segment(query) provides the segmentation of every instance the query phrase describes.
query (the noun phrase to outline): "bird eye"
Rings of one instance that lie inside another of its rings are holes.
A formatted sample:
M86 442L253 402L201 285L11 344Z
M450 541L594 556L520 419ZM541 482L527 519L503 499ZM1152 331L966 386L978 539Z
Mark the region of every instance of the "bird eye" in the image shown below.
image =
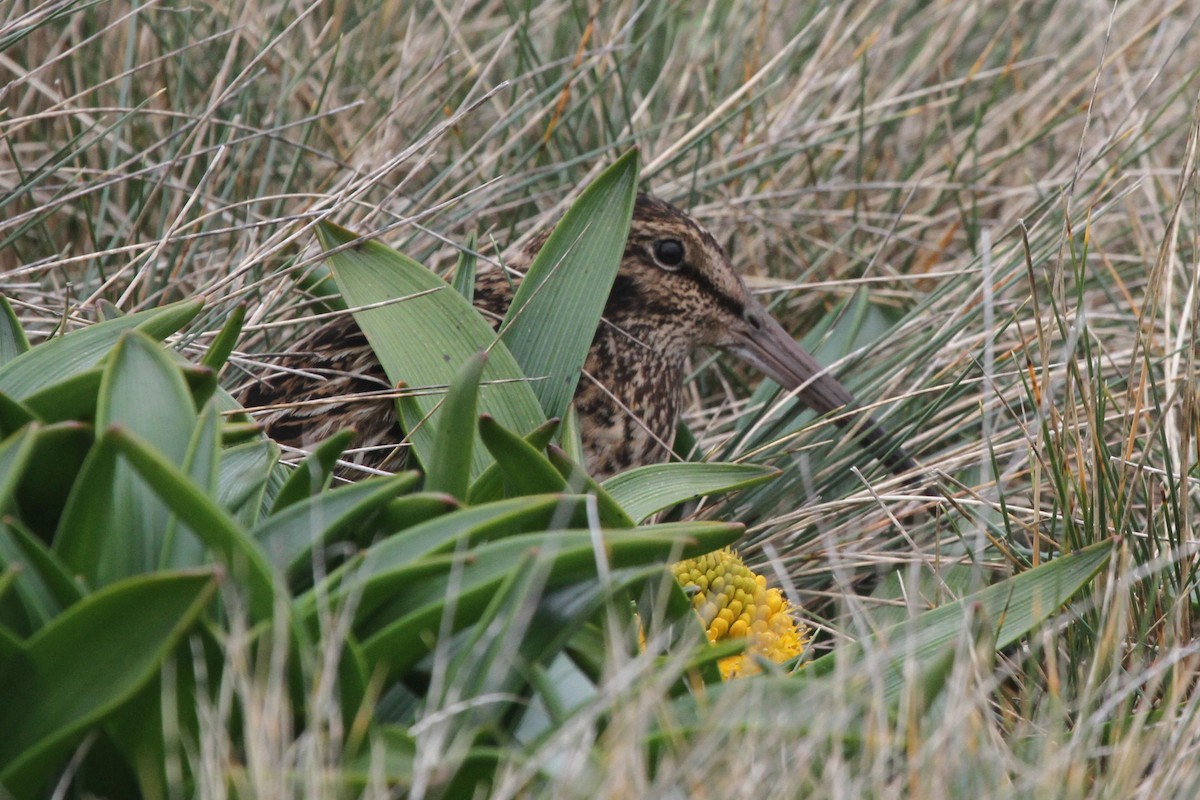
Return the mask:
M663 239L655 242L653 249L654 256L659 265L669 270L675 270L683 264L685 252L683 244L677 239Z

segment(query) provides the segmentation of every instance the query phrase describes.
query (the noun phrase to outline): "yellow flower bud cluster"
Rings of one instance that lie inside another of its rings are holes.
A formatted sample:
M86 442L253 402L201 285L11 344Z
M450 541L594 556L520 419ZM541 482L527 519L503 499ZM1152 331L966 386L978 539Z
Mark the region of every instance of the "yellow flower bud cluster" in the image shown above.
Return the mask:
M753 674L760 671L755 655L779 664L799 654L807 642L808 629L794 619L791 607L778 588L768 588L766 578L751 571L734 551L727 548L679 562L672 567L676 580L691 597L693 606L700 617L710 643L728 639L748 639L745 654L722 659L720 666L724 678Z

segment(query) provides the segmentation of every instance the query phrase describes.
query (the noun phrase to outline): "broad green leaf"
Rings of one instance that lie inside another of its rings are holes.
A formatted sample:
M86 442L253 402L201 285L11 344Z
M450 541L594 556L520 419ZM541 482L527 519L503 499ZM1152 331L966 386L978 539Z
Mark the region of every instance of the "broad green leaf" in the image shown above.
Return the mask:
M0 619L17 633L27 637L38 630L81 597L79 589L60 560L38 538L22 528L18 522L14 520L8 522L0 521L0 569L14 574L9 591L0 600Z
M246 313L246 306L240 303L233 310L201 360L203 366L216 372L220 371L227 361L234 348L241 333Z
M365 654L370 662L387 665L393 674L403 674L427 652L446 612L448 599L452 600L452 626L457 629L477 618L497 590L515 570L520 569L531 551L540 559L547 590L597 578L594 532L586 530L566 530L522 535L480 545L466 555L456 569L427 570L419 564L386 576L390 599L368 618L354 627L365 634L362 640ZM671 557L690 557L734 542L744 530L741 525L711 522L693 522L647 526L634 530L604 531L603 538L606 566L617 569L667 562Z
M597 505L597 513L601 524L607 527L635 527L635 522L604 488L591 478L581 466L570 460L561 448L551 445L547 449L547 458L559 473L567 482L570 492L594 495Z
M546 420L518 365L476 310L445 282L419 264L376 241L361 242L355 234L327 223L317 228L319 241L327 250L347 246L328 256L328 263L350 308L357 308L389 300L399 300L384 306L355 311L355 316L392 383L432 391L414 399L424 416L431 415L458 369L479 350L487 350L490 356L482 376L479 409L494 416L509 428L525 434ZM431 432L418 432L411 437L419 458L426 466L432 462L434 444ZM492 459L478 443L473 451L472 476L478 476ZM435 414L431 423L436 430L437 418Z
M466 500L471 478L471 459L474 446L474 436L479 382L487 361L487 351L481 351L466 362L455 375L441 409L435 434L434 446L426 477L425 487L426 491L443 492L461 500Z
M103 370L98 367L78 372L62 379L51 385L30 394L24 400L24 405L44 421L50 423L72 420L92 420L95 416Z
M264 437L260 436L253 440L225 449L220 460L216 498L221 508L234 515L248 527L257 522L265 492L278 458L278 445Z
M651 465L635 468L607 479L602 486L633 519L641 521L655 513L681 502L697 499L705 495L733 491L762 483L780 474L778 469L754 465L682 462Z
M127 460L170 509L202 539L213 556L224 565L246 596L249 615L254 622L269 619L273 616L276 586L269 564L254 542L207 496L202 492L173 465L128 430L114 428L104 433L93 450L104 460L115 461L118 454Z
M379 527L385 536L397 532L406 530L434 518L439 517L463 507L456 499L443 493L419 492L395 499L386 504L380 519Z
M577 408L572 404L563 419L562 432L559 438L559 444L567 458L575 464L585 464L586 458L582 442L582 430Z
M0 783L16 796L29 796L40 787L80 738L157 675L163 660L193 623L216 591L216 583L210 571L187 573L163 573L124 580L80 601L29 640L23 651L0 664L0 685L4 686L5 701L0 707Z
M566 481L550 463L547 458L536 450L520 436L505 428L489 415L481 415L478 422L481 439L501 467L506 493L516 496L566 491Z
M251 531L250 535L279 571L296 578L298 573L307 574L311 573L313 548L343 537L362 546L372 529L357 529L366 516L419 482L419 475L414 472L406 472L385 478L373 478L311 496L269 516Z
M177 303L94 324L42 343L0 367L0 391L19 401L95 365L109 353L125 331L137 328L155 340L160 340L182 328L199 312L203 304L199 301L182 301Z
M210 497L215 495L217 485L220 454L221 419L215 401L209 400L201 412L186 453L182 470L198 489ZM159 563L159 568L181 568L204 565L209 562L206 549L202 541L176 518L171 516Z
M61 422L40 427L34 449L16 491L24 523L35 533L48 541L52 539L68 497L94 441L92 426L74 422Z
M990 632L998 650L1009 646L1057 611L1077 592L1086 585L1107 562L1112 552L1112 542L1103 541L1024 572L952 603L942 606L880 632L864 643L852 645L813 661L798 675L804 678L815 679L833 672L839 659L861 659L867 650L887 649L888 665L883 676L885 698L898 698L905 685L903 666L906 659L914 658L925 664L934 664L961 634L967 620L983 618L993 626Z
M15 493L16 486L23 476L25 468L33 451L39 428L36 423L26 426L0 442L0 513L5 512Z
M493 462L471 485L468 495L468 504L475 505L501 499L504 495L504 468L500 464ZM551 441L561 422L556 418L549 420L536 428L524 437L525 441L538 451L544 450Z
M17 316L9 301L4 295L0 293L0 366L5 365L30 349L30 345Z
M533 388L547 417L562 417L571 403L581 371L625 251L636 196L638 175L638 151L634 148L615 162L584 190L549 236L519 286L501 328L501 337L527 376L534 379Z
M0 392L0 436L6 436L16 432L28 424L38 419L37 414L26 405L11 398Z
M272 508L272 514L277 513L294 503L312 496L329 485L333 470L342 453L354 439L354 430L347 429L338 432L320 442L304 460L289 475L287 480L276 496Z
M422 559L483 541L496 540L514 535L585 526L587 522L586 497L563 495L541 495L509 499L455 511L397 532L374 545L359 559L342 568L330 578L329 586L339 580L338 596L354 598L356 614L363 616L388 599L390 586L377 593L371 586L387 574L406 570Z
M92 451L68 499L54 547L65 562L95 588L121 578L159 568L165 550L172 517L168 508L127 463L106 463ZM139 331L124 332L105 365L96 412L98 429L120 425L140 437L167 463L178 469L185 461L196 424L196 410L178 366L159 344Z

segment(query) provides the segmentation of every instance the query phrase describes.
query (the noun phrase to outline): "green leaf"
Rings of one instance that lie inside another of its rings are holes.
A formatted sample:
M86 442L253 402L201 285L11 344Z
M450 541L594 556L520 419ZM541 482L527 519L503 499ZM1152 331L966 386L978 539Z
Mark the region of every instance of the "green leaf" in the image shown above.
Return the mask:
M30 345L17 316L8 299L0 293L0 366L5 365L30 349Z
M463 297L426 268L376 241L361 242L355 234L327 223L316 229L322 246L328 249L347 246L327 258L346 302L353 308L405 297L389 305L357 311L354 315L392 383L432 391L414 399L425 417L433 413L443 387L448 385L460 367L479 350L488 350L490 356L483 373L478 407L515 431L528 432L546 420L516 361L497 338L488 324ZM430 431L414 433L411 440L423 464L432 464L434 442ZM472 475L479 475L491 460L481 444L473 450ZM436 414L431 423L437 427Z
M355 529L369 513L419 482L419 475L414 472L403 472L390 477L364 480L332 491L322 492L291 505L282 511L270 515L249 534L279 571L284 572L294 579L311 573L313 547L337 540L341 534ZM371 529L364 529L347 538L359 544L365 544Z
M592 495L596 498L598 519L606 527L634 527L635 522L604 488L591 478L581 466L569 459L564 451L551 444L547 449L548 460L566 480L570 491Z
M527 376L534 379L533 388L547 417L562 417L571 403L581 371L625 251L636 196L638 173L638 151L634 148L616 161L583 191L548 237L519 286L501 328L501 337Z
M115 461L117 454L123 456L172 511L202 539L212 554L232 573L236 583L246 594L249 615L253 622L272 618L275 598L275 584L271 570L264 556L251 539L208 497L204 494L175 467L131 432L120 428L114 428L105 432L93 450L101 460Z
M422 559L485 541L567 527L581 527L587 525L586 498L581 496L544 495L509 499L455 511L395 533L374 545L359 559L332 576L327 587L340 580L338 591L340 597L354 597L356 612L361 618L389 598L390 587L377 594L371 588L372 583L390 573L406 570Z
M65 562L94 588L131 575L157 569L167 548L167 536L172 524L170 511L129 465L120 462L110 463L89 456L69 497L54 545ZM196 409L177 364L160 345L139 331L123 332L105 367L96 412L98 429L119 424L146 441L171 467L180 467L186 460L196 423Z
M103 371L100 367L79 372L62 379L51 385L30 394L24 400L24 405L45 422L51 423L72 420L91 420L95 417Z
M615 502L580 468L568 462L563 456L557 464L552 458L539 452L525 440L500 426L491 417L483 416L479 421L481 436L503 470L503 479L506 492L512 496L559 492L574 493L590 492L596 496L597 516L601 525L614 528L633 527L633 522Z
M265 492L278 458L278 446L273 442L261 436L255 439L224 450L219 464L216 498L221 508L238 517L248 528L257 522Z
M177 303L94 324L42 343L0 367L0 391L17 400L21 400L64 379L95 366L113 348L121 334L136 327L152 338L160 340L180 329L196 316L203 304L199 301L182 301Z
M385 535L399 531L403 531L432 519L463 508L455 498L445 494L426 492L420 492L389 501L384 508L379 526Z
M34 423L23 428L0 442L0 513L5 512L14 495L16 487L32 454L39 427Z
M246 306L240 303L233 310L201 360L201 364L215 373L219 373L227 361L235 346L241 332L246 313Z
M216 490L220 452L221 418L217 409L217 402L211 399L205 406L194 429L183 464L182 470L198 489L210 497L214 495ZM174 517L170 517L166 535L158 564L159 568L182 568L207 564L209 560L202 540Z
M435 571L418 564L385 576L373 589L385 592L392 599L354 629L368 634L362 639L364 652L370 662L387 666L392 674L403 674L427 653L445 614L448 602L452 604L452 627L457 629L477 618L502 584L523 565L532 551L543 563L546 590L597 578L596 535L590 530L563 530L521 535L481 545L465 555L457 569L450 569L453 558L447 558L445 568ZM741 525L711 522L692 522L647 526L634 530L605 531L602 535L607 568L618 569L663 562L673 557L689 557L732 543L745 531Z
M501 499L504 495L504 468L498 463L493 462L471 485L468 495L468 504L475 505ZM525 441L537 451L544 450L552 440L555 433L558 429L560 422L557 418L549 420L536 428L524 437Z
M507 429L486 413L479 418L479 429L482 440L501 468L506 491L510 496L529 495L565 491L566 481L546 458L521 437Z
M679 503L700 498L706 495L742 489L768 481L781 474L778 469L763 466L738 464L677 462L638 467L614 476L603 482L602 486L633 519L641 521L657 512Z
M0 392L0 436L6 436L16 432L28 424L37 420L37 414L26 405L11 398Z
M333 275L325 264L315 264L306 270L297 280L297 285L305 294L314 297L314 310L323 312L346 311L347 306L339 291L338 286Z
M355 434L353 430L348 429L337 432L319 443L312 451L308 457L293 470L275 498L272 508L272 514L277 513L292 504L312 496L328 486L338 458L354 439Z
M74 422L61 422L40 428L34 448L19 485L16 491L23 522L38 535L50 542L58 525L70 492L94 441L92 426Z
M60 560L37 538L24 529L15 520L8 522L0 521L0 569L13 576L8 592L0 597L0 620L14 631L24 636L30 635L41 628L67 607L80 599L81 592Z
M157 675L163 660L192 625L215 592L216 583L209 571L186 573L164 573L122 581L82 600L29 640L23 652L0 663L0 685L4 686L5 701L0 708L0 783L16 796L30 796L43 785L59 762L87 731L127 700Z
M425 487L426 491L443 492L461 500L466 500L471 478L471 458L474 446L474 435L479 382L487 361L487 351L481 351L466 362L456 374L441 407L432 455L428 465Z

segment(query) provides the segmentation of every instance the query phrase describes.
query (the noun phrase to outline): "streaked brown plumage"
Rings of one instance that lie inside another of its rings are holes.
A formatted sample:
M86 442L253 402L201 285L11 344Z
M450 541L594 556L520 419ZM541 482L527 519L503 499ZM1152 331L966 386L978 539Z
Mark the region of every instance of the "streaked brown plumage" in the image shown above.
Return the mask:
M823 414L855 403L854 398L792 339L753 297L716 240L685 213L662 201L642 193L637 200L625 253L575 394L588 471L601 479L634 466L667 460L681 406L686 360L698 347L714 347L735 353L796 394L801 401ZM242 393L242 403L250 409L280 405L258 417L273 439L299 447L312 444L347 426L358 430L357 447L346 460L367 467L393 472L403 464L400 433L389 391L391 387L361 331L348 314L337 317L300 342L282 366L290 372L254 382ZM474 303L497 327L512 298L512 290L545 238L536 241L511 262L512 276L497 269L479 272ZM859 438L897 472L912 466L911 459L872 420L860 425Z

